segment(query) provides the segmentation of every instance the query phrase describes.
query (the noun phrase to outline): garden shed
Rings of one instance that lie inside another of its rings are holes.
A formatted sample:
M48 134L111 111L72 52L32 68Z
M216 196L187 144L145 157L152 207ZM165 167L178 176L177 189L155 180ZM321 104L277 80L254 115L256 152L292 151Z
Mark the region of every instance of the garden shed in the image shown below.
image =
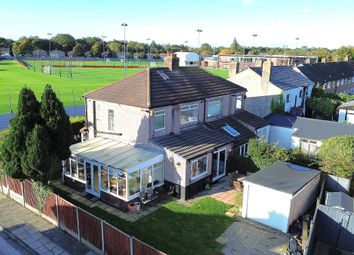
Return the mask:
M257 172L244 179L243 207L242 212L242 217L251 219L263 224L274 228L286 233L291 224L308 210L315 201L318 194L318 190L320 181L320 171L285 162L277 162L272 165Z

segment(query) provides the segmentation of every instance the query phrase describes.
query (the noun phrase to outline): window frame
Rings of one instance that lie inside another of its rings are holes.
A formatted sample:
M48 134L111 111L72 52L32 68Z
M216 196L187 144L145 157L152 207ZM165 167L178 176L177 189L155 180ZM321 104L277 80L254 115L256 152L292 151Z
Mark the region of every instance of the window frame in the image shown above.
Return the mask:
M241 110L242 110L243 100L243 95L237 95L233 96L235 97L235 109L236 111ZM238 102L239 102L241 103L239 109L238 106Z
M196 103L192 103L194 104L186 104L181 106L180 111L180 122L181 126L186 125L197 123L198 123L199 119L199 105ZM196 120L191 121L183 123L182 122L182 112L186 111L190 111L191 110L197 110L197 113ZM184 108L189 108L187 109L182 109Z
M115 120L114 111L113 109L108 109L107 115L108 125L107 127L108 131L114 131L114 118Z
M207 108L206 106L207 112L207 118L209 118L218 117L222 115L223 105L222 100L223 99L220 98L216 99L210 100L206 102L207 104ZM209 104L217 102L218 100L220 103L220 110L219 114L215 115L209 115Z
M287 94L286 97L286 103L289 103L290 101L290 94Z
M190 180L193 181L208 174L208 164L209 162L208 155L204 155L204 156L199 157L190 161L190 171L191 175L190 176ZM197 170L198 168L198 160L205 158L206 158L206 167L205 171L202 171L204 172L197 174L199 175L192 176L192 169L193 163L197 163Z
M242 156L247 156L248 148L248 143L247 143L240 145L239 150L239 155Z
M165 120L166 113L165 109L160 109L162 110L155 110L153 114L154 118L154 132L162 131L165 130L166 125ZM156 128L156 117L161 117L159 116L163 116L163 127L161 128Z

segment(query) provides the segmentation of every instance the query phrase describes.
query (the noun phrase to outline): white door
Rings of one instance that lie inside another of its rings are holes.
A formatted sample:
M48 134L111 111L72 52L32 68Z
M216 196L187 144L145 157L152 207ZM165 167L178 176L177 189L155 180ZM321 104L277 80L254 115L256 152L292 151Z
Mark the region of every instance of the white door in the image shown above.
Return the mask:
M288 222L289 212L290 208L291 196L287 194L261 186L252 184L245 184L244 195L246 200L243 206L246 211L244 217L251 219L263 224L274 228L282 231L286 233L288 229Z
M226 175L226 160L227 158L226 153L226 149L224 148L213 153L212 164L212 181L215 181Z
M85 165L86 186L86 192L90 193L96 196L99 196L100 186L100 166L97 164L92 162L86 162Z

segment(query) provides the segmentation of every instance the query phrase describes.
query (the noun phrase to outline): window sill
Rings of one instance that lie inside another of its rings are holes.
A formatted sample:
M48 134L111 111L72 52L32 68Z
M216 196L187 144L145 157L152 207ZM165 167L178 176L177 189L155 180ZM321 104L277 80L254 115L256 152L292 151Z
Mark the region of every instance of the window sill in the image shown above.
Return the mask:
M162 128L160 129L156 129L155 128L154 133L164 131L165 129L166 128Z
M82 183L86 184L86 181L78 178L70 175L71 174L65 174L63 175L73 180L78 181Z
M208 171L207 170L201 174L198 175L193 177L191 176L190 180L193 181L200 179L200 178L205 176L208 175Z

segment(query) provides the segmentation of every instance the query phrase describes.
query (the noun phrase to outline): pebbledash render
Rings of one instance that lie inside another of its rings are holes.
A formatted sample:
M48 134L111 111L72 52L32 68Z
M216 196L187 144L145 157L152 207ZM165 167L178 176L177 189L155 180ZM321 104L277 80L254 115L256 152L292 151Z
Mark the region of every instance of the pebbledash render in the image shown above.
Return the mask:
M63 181L68 185L92 195L123 210L127 210L127 203L137 201L149 201L163 193L172 194L183 200L189 198L204 188L207 183L214 182L226 175L226 162L229 152L235 149L241 156L247 152L247 143L250 138L262 137L267 140L269 135L269 122L243 110L246 89L197 67L179 67L179 60L173 54L166 57L165 68L155 68L147 69L106 87L85 94L86 124L83 142L71 146L72 156L63 163Z

